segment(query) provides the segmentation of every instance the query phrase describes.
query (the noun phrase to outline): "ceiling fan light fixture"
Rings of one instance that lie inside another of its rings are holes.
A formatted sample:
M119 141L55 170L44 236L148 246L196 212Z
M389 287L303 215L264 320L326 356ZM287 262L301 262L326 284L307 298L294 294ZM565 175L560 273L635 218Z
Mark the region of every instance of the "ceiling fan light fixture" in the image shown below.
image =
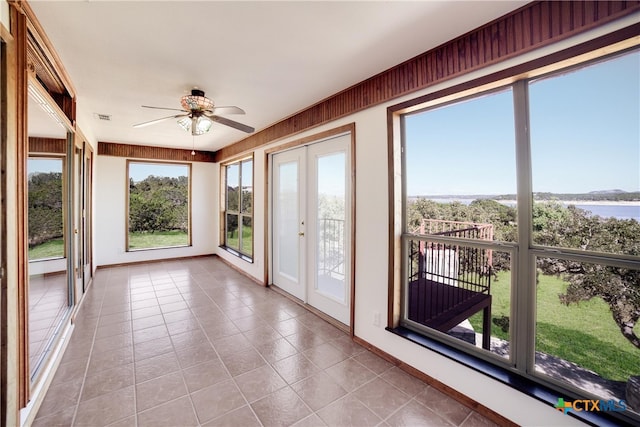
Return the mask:
M201 135L209 132L212 126L213 122L208 117L202 116L197 117L185 117L178 120L177 123L181 128L195 136Z
M183 96L181 99L181 103L182 107L186 110L197 110L202 111L209 110L213 109L214 105L213 101L205 97L203 91L197 89L193 89L190 95Z
M213 122L209 118L204 116L201 116L196 119L196 123L195 127L196 131L196 135L200 135L209 132L212 126Z

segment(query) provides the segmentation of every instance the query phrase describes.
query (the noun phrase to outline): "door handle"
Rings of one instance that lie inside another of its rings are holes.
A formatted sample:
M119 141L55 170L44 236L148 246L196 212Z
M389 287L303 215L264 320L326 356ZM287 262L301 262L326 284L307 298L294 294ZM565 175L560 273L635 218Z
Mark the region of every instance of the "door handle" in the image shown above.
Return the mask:
M300 236L304 236L304 232L299 232L298 235Z

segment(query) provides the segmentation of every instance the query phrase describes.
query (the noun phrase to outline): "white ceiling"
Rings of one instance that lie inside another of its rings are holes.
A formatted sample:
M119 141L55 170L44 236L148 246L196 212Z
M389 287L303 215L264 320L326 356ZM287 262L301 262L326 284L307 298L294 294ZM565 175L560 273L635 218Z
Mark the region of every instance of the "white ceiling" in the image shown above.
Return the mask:
M193 138L172 120L135 130L133 124L171 115L170 111L146 109L140 105L180 108L179 99L197 85L218 105L236 105L245 110L246 116L227 116L260 130L329 96L501 16L523 5L526 1L323 1L319 2L301 1L280 2L262 1L47 1L31 0L30 4L68 71L78 95L78 125L89 138L100 141L191 148ZM243 132L215 123L210 133L195 138L196 149L215 150L245 138ZM97 120L95 113L111 115L111 122Z

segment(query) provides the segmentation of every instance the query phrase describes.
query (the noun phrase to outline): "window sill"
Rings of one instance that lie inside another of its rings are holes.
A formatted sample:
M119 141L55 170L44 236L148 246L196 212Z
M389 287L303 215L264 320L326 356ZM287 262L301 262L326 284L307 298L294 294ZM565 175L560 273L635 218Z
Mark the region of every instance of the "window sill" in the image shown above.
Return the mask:
M249 263L253 263L253 259L241 253L236 250L226 246L220 244L219 248L220 248L247 262Z
M574 400L585 398L578 396L572 396L567 393L563 394L545 385L538 383L513 371L497 366L440 342L422 335L404 327L386 328L390 332L457 362L538 400L553 407L557 404L559 396ZM622 424L632 424L636 421L631 418L615 412L572 412L566 414L588 424L598 426L618 426Z

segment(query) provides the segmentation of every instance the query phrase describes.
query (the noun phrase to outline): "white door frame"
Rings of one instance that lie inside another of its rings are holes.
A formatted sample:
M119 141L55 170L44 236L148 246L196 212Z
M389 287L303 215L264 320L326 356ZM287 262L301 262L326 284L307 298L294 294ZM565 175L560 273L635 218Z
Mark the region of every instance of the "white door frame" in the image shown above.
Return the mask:
M349 184L350 212L346 212L350 223L350 229L347 235L345 244L348 248L348 275L346 279L346 284L348 296L348 302L349 320L347 324L352 336L354 329L355 287L355 209L356 203L355 192L355 124L351 123L331 130L290 142L265 150L265 160L267 167L265 173L267 185L266 209L265 215L267 234L267 254L265 266L266 283L273 286L273 261L274 257L273 250L273 202L272 198L273 182L273 155L279 153L296 148L329 140L345 135L350 136L349 154L347 158L347 177Z

